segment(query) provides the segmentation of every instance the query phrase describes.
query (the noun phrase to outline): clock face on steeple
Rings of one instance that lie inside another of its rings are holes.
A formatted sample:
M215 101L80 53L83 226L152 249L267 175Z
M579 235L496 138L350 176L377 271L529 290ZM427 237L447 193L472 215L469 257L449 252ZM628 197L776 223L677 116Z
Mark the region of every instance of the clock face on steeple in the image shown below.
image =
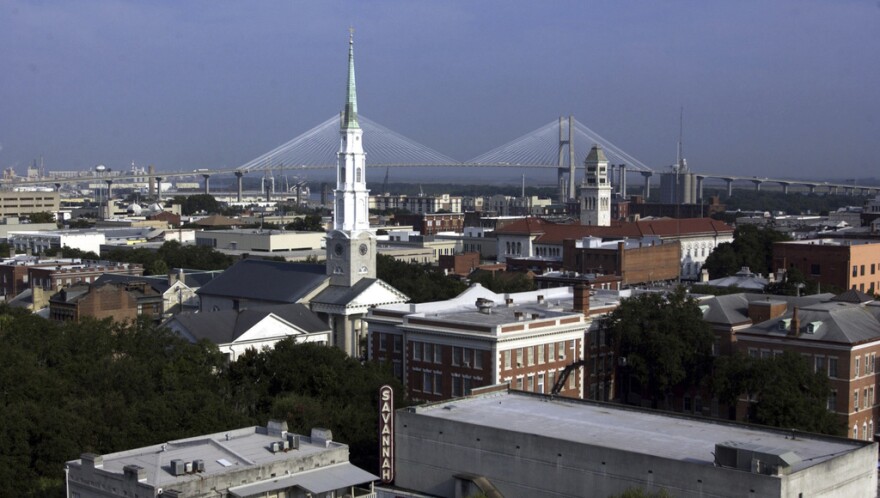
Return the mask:
M359 251L361 255L366 255L368 252L368 247L367 245L362 243L359 247Z
M344 249L342 244L340 243L336 243L334 247L334 252L337 256L341 256L343 253Z

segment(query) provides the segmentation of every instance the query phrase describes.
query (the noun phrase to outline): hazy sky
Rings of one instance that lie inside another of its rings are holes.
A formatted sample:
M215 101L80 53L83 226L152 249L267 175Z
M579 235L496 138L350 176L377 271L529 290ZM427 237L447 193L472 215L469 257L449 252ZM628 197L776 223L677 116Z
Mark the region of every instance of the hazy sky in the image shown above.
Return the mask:
M43 155L48 169L88 169L99 163L126 170L131 161L165 170L237 166L301 134L341 110L344 98L348 25L355 25L359 112L389 128L459 160L468 159L569 114L657 170L675 161L680 106L684 107L684 152L692 169L703 172L786 177L880 177L880 4L877 0L667 1L346 1L142 1L84 0L32 1L0 0L0 167L15 166L20 174L33 159Z

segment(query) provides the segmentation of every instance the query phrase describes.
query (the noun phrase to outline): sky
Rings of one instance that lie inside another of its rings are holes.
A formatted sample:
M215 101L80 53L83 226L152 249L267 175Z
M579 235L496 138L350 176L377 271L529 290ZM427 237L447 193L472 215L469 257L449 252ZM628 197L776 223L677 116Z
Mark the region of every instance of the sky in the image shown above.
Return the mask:
M47 170L84 170L101 163L118 170L151 163L160 171L236 167L309 130L339 112L344 102L349 26L354 26L359 113L401 134L458 160L467 160L569 114L657 171L675 162L680 112L683 107L683 150L692 171L808 179L880 177L880 3L876 0L668 1L368 0L349 1L101 0L0 0L0 168L15 167L20 175L32 161L42 156ZM453 170L447 177L462 182L462 170Z

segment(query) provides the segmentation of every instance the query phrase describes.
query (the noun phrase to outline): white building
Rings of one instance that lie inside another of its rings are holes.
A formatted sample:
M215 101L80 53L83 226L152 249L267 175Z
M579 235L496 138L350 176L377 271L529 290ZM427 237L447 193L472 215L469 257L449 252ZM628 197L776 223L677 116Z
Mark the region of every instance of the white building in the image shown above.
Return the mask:
M581 188L581 210L580 217L582 225L609 226L611 222L611 186L608 180L608 161L601 146L594 145L585 159L585 180Z
M18 252L31 251L32 254L44 254L48 252L53 253L64 246L88 252L93 252L100 255L100 246L106 242L105 233L87 229L79 230L31 231L17 231L9 232L9 243Z

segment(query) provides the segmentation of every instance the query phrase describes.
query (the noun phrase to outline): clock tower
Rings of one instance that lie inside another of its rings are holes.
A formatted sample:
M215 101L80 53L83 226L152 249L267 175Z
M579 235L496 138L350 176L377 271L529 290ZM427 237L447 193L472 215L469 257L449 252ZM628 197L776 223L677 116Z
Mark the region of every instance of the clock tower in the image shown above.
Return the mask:
M376 279L376 237L369 229L369 214L368 210L369 192L366 187L365 155L362 142L363 131L358 123L353 47L353 29L349 41L347 93L344 110L341 114L340 133L340 147L337 156L337 184L335 192L333 229L327 235L326 250L327 273L330 277L330 285L350 287L363 278Z

